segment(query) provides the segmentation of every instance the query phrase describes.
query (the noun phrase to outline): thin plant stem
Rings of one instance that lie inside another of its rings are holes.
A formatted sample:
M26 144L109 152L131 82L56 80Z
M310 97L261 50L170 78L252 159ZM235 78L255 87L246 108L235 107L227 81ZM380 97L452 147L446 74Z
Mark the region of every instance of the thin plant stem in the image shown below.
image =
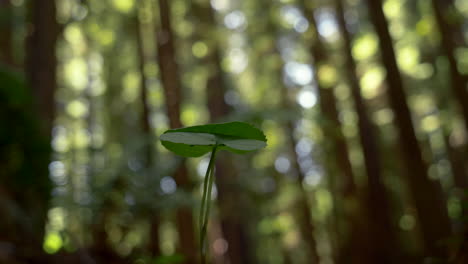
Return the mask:
M204 264L206 261L206 240L207 226L209 217L212 187L214 179L214 170L215 158L218 145L215 145L212 150L210 159L208 167L205 176L203 190L202 201L199 219L200 240L201 258L201 263Z

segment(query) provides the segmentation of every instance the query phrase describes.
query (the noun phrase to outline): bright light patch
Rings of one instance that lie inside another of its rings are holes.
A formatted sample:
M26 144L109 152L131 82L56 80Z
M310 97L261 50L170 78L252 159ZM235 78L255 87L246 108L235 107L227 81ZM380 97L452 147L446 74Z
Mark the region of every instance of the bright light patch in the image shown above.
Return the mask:
M367 99L370 99L374 97L380 92L379 88L381 84L385 77L385 71L382 67L376 66L375 66L366 72L360 81L363 96Z
M295 149L297 154L300 156L298 157L304 157L310 154L312 150L312 143L309 139L305 138L301 138L296 145Z
M141 80L140 75L136 72L131 71L126 73L122 79L123 86L123 90L122 95L123 100L129 103L133 102L138 98L139 94Z
M319 173L315 172L310 172L312 173L307 174L305 178L304 177L304 182L305 184L313 187L317 186L320 182L322 177L321 176Z
M206 56L208 52L208 46L203 42L199 41L195 43L194 43L192 47L192 52L194 55L195 56L199 58L202 58Z
M175 181L172 177L168 176L166 176L162 178L160 182L160 187L162 191L166 194L171 194L175 192L177 188L177 185Z
M219 11L225 11L230 8L230 1L228 0L211 0L210 2L212 7L216 10Z
M234 11L225 16L224 21L225 26L228 28L233 30L241 28L244 26L245 26L246 20L244 13L240 11L236 10L237 11Z
M333 12L330 11L326 9L321 9L317 14L318 28L319 34L326 38L332 38L337 36L338 30L337 24L334 16Z
M302 18L297 19L294 24L294 28L297 32L302 33L306 32L309 27L309 23L306 18L300 17Z
M244 71L248 64L248 58L244 51L241 49L237 48L230 50L228 57L228 67L229 71L233 73L238 74L242 73Z
M285 66L285 70L287 75L295 84L300 85L306 85L310 83L312 81L313 77L312 70L310 66L306 64L303 64L295 62L287 62Z
M408 72L413 72L418 64L420 59L420 55L419 51L416 46L407 46L398 50L398 53L397 58L398 64L403 71Z
M302 16L300 11L296 7L289 5L285 6L283 6L280 11L281 16L287 24L292 25L294 25Z
M66 171L64 163L60 161L54 161L49 164L50 179L51 178L53 182L57 185L64 185L67 183L65 175Z
M438 129L440 126L440 122L436 115L431 115L422 119L421 123L422 129L426 131L427 132L431 132Z
M83 101L79 100L73 100L67 105L66 110L69 115L75 118L79 118L84 116L88 114L88 107Z
M203 158L199 163L197 169L198 174L200 177L204 177L209 164L209 159L207 158Z
M50 232L46 235L43 246L44 251L48 253L49 254L53 254L57 252L63 245L63 241L61 237L58 232L53 231L51 232Z
M88 79L88 69L86 63L83 59L79 58L75 58L71 60L70 61L70 62L65 65L65 78L68 83L73 90L77 91L81 91L85 89L87 85Z
M133 9L134 4L133 0L113 0L113 2L112 2L115 9L123 13L127 13Z
M368 58L372 56L377 52L378 44L378 40L375 34L367 33L361 37L356 40L353 45L352 50L353 57L358 60L363 60Z
M311 108L316 104L317 100L317 98L314 92L307 90L302 90L297 96L297 100L300 105L304 108L308 108L307 109Z
M322 64L318 69L318 73L317 73L320 84L325 88L331 87L332 86L336 83L338 74L336 68L331 65L327 64Z
M64 37L69 43L74 44L79 44L83 42L84 40L83 34L80 28L77 24L72 24L66 27L65 28L64 33Z
M275 161L275 168L278 172L283 173L287 173L289 170L291 165L289 159L288 159L285 157L278 157Z

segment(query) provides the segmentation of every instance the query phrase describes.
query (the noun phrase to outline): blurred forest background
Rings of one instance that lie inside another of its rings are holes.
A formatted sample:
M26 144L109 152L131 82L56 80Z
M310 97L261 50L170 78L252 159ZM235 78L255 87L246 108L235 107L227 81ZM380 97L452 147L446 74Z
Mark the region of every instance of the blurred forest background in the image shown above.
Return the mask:
M210 263L250 264L259 263L283 264L468 263L468 89L468 0L89 0L0 0L0 263L16 264L29 263L135 263L199 263L196 223L201 195L201 185L209 157L184 160L165 150L156 138L166 129L214 122L245 121L264 130L269 140L267 149L245 156L223 153L218 158L214 196L215 210L210 221L209 236Z

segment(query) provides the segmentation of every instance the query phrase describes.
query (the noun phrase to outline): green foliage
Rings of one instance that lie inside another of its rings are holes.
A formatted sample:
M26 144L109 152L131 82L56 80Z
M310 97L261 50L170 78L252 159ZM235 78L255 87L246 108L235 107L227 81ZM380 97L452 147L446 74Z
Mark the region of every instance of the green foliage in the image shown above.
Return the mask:
M199 221L201 254L203 264L206 260L206 237L209 214L212 189L214 178L214 168L216 153L218 149L222 149L241 154L260 149L266 146L266 137L262 131L246 123L238 122L229 122L231 123L212 124L169 130L160 136L162 144L168 149L179 155L187 157L196 157L201 156L211 151L211 156L204 180L202 200Z
M231 123L214 124L195 126L185 128L169 130L160 136L162 144L169 150L179 155L187 157L199 157L211 151L216 144L220 150L227 150L236 153L241 154L260 149L266 146L266 138L263 132L246 123L238 122L229 122Z

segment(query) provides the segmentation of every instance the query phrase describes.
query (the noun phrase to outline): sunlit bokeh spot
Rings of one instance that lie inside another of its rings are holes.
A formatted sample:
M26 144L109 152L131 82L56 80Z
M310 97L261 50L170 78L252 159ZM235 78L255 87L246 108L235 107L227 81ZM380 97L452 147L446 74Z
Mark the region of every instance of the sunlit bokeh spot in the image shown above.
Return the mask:
M369 99L373 98L381 92L380 88L383 81L385 77L385 71L382 67L378 66L374 66L366 72L360 81L361 89L362 94L364 98Z
M310 171L312 172L308 173L304 179L304 184L314 187L318 185L321 181L322 177L321 174L315 171Z
M244 71L248 64L248 57L246 53L241 49L237 48L234 48L229 52L226 64L228 71L229 71L236 74L242 73Z
M281 8L280 13L284 25L289 28L294 26L302 17L301 11L298 8L291 5L286 5Z
M230 1L228 0L210 0L211 5L215 10L220 11L225 11L230 8Z
M54 230L61 230L65 228L66 224L66 213L63 207L54 207L48 211L49 226Z
M85 61L81 58L75 58L71 60L66 64L65 65L65 77L68 83L71 88L77 91L81 91L85 89L88 83L88 69Z
M63 241L59 233L54 231L50 232L48 232L45 237L43 247L44 251L48 253L49 254L53 254L57 252L63 245Z
M336 68L331 65L327 64L324 64L319 66L317 76L318 74L318 79L323 88L328 88L332 86L336 83L338 76L338 74Z
M198 164L197 168L197 172L200 177L204 177L209 164L209 158L202 158Z
M236 29L240 29L244 27L246 23L246 19L244 13L241 11L238 10L234 11L225 16L224 21L225 26L230 29L234 30Z
M312 141L309 139L305 138L301 138L296 145L295 149L297 154L300 156L298 157L303 157L307 156L311 153L312 149Z
M405 1L397 0L386 0L388 1L384 1L384 3L383 8L386 16L390 18L396 18L402 15L402 3Z
M204 42L200 41L196 42L195 42L192 47L192 52L194 55L195 56L199 58L202 58L206 56L208 52L208 47Z
M397 58L398 64L402 70L402 71L410 73L414 71L419 62L420 56L419 49L415 46L406 46L399 49L397 49Z
M208 114L205 108L203 108L199 105L191 104L184 104L182 108L181 116L181 120L185 127L186 126L192 126L198 124L206 123L208 118Z
M300 85L306 85L310 83L312 81L313 77L312 70L310 66L309 65L295 62L287 62L285 66L285 71L288 76L295 84Z
M122 98L125 102L130 103L135 101L138 97L140 93L140 88L141 80L140 76L137 72L131 71L129 71L123 76L122 81L123 87Z
M316 104L317 100L316 94L312 91L308 90L303 90L298 93L297 98L298 103L304 108L311 108Z
M276 170L281 173L287 173L289 170L291 165L289 159L285 157L279 156L275 161L274 165Z
M317 204L316 205L317 213L316 217L323 220L328 215L331 210L333 206L332 197L330 192L326 189L320 188L315 193L316 200Z
M303 17L301 17L295 21L294 25L293 25L295 30L300 33L303 33L307 31L309 27L309 23L308 20Z
M393 111L391 109L387 108L384 108L377 111L373 114L373 119L376 124L380 125L384 125L392 122L394 117Z
M455 6L458 10L459 11L465 15L466 16L468 16L468 2L465 0L455 0Z
M67 182L66 175L66 171L64 163L60 161L54 161L49 164L49 166L50 176L53 182L57 185L65 185Z
M130 12L132 9L134 5L134 0L113 0L112 3L115 9L121 12L126 13Z
M81 44L84 40L84 37L80 27L76 24L71 24L64 28L64 37L69 43L73 45L77 45Z
M328 38L333 39L337 37L338 33L338 29L336 20L334 14L331 10L324 8L317 10L316 15L318 24L318 28L319 34L326 38Z
M427 132L431 132L439 128L440 126L440 122L437 116L435 115L431 115L424 117L421 122L421 126L423 130Z
M431 33L434 26L432 20L427 16L425 17L423 17L416 25L416 32L421 36L425 36L430 34Z
M172 177L168 176L166 176L162 178L160 182L160 187L164 194L171 194L175 192L177 188L177 185L175 181Z
M78 118L86 116L88 113L88 106L84 101L80 100L73 100L67 105L66 110L69 115L75 118Z
M355 40L355 41L352 48L352 53L354 58L358 60L362 60L367 59L375 54L376 54L378 46L378 40L375 34L369 33L367 33Z

